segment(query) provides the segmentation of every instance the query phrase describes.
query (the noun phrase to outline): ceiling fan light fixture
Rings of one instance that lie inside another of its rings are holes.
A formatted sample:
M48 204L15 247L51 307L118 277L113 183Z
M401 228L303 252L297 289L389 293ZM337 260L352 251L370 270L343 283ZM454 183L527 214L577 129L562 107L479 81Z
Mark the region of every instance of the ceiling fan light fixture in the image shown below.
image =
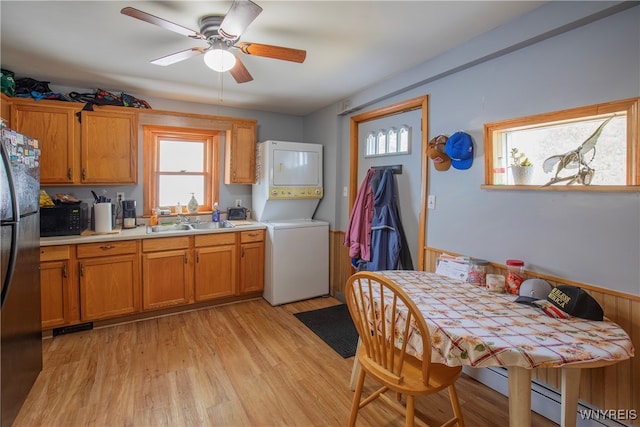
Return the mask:
M204 61L207 66L215 71L220 72L224 72L228 71L234 67L236 62L236 58L232 53L227 50L221 49L211 49L205 53L204 57Z

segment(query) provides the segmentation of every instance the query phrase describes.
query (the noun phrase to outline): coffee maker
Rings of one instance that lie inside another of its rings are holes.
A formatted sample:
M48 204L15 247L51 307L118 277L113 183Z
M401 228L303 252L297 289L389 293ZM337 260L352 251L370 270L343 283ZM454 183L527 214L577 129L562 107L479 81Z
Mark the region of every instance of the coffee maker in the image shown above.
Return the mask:
M136 200L122 200L123 220L123 228L127 229L136 227Z

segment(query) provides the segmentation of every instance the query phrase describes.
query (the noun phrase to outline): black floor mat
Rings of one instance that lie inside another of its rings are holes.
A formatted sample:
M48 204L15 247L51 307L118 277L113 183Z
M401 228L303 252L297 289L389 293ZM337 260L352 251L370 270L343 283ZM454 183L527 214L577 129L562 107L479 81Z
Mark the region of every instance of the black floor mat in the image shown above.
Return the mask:
M358 339L358 335L350 315L346 304L343 304L320 309L293 314L303 323L344 358L351 357L355 355Z

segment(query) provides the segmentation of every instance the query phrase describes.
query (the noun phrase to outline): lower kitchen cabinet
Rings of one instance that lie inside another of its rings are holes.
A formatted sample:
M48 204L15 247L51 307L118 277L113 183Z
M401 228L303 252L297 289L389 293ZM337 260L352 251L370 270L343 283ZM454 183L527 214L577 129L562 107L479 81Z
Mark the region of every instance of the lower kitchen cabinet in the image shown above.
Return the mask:
M264 230L241 231L240 263L239 293L241 294L264 291L264 279L265 247L264 238L265 234Z
M47 329L65 325L79 318L77 287L72 286L75 281L75 276L72 269L72 258L75 251L75 246L66 245L62 246L43 247L40 251L41 313L42 328Z
M195 237L195 301L202 301L236 295L236 233L222 233L205 235Z
M78 267L81 309L81 321L87 321L104 319L140 312L140 293L139 268L137 250L137 241L119 241L90 244L82 244L77 246Z
M42 330L72 325L84 322L105 320L128 316L144 317L143 312L182 306L186 308L195 303L254 294L262 291L264 287L265 230L246 230L231 232L126 240L41 247L40 254L42 317Z
M142 285L143 295L143 310L150 310L179 305L186 304L192 301L193 289L191 275L192 265L189 261L189 237L175 237L173 238L147 239L142 242L143 253L142 257L143 277Z
M67 322L67 305L69 285L68 277L69 265L69 261L55 261L51 262L42 263L40 271L41 283L41 319L42 329L51 328L63 325Z

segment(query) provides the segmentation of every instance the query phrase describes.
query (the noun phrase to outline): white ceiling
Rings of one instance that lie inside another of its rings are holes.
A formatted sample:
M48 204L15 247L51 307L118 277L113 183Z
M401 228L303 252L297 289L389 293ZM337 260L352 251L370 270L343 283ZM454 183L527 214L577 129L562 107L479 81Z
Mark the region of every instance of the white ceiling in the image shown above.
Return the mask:
M522 15L544 3L540 1L289 1L255 0L264 10L243 34L241 40L307 50L307 59L303 64L238 54L255 80L238 85L228 73L218 74L206 67L201 55L167 67L150 64L150 60L182 50L207 44L121 14L122 7L130 6L197 31L199 18L204 15L225 14L232 1L13 1L1 0L1 67L15 72L17 77L30 77L51 82L52 86L123 91L143 98L147 96L202 103L220 103L232 107L305 115L342 100L370 86L422 63L481 34Z

